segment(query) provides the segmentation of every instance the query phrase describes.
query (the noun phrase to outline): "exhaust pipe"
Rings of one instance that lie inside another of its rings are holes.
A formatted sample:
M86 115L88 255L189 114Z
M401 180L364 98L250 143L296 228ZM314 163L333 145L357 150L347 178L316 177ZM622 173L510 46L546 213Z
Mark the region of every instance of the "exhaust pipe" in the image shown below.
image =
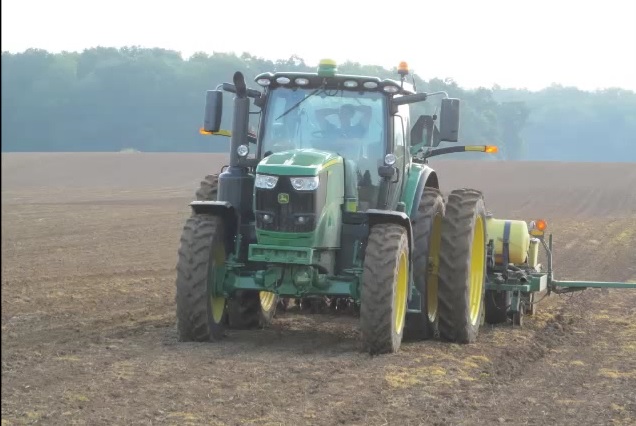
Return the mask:
M249 117L250 101L247 95L247 89L245 79L242 73L237 71L233 76L233 80L236 91L236 95L234 100L233 121L230 148L230 168L239 167L239 157L236 149L243 144L247 144Z

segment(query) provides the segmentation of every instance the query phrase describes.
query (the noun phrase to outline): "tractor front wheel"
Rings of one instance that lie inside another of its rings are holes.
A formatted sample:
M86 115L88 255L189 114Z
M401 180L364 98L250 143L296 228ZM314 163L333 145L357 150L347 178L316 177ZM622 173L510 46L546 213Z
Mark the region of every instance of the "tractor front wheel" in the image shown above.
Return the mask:
M224 232L225 227L222 218L211 215L194 215L187 220L182 234L177 267L176 292L176 308L178 336L180 341L213 341L221 339L224 335L226 298L216 295L213 290L217 280L222 279L226 257L226 252Z
M372 354L398 352L402 340L407 307L409 272L409 248L407 231L404 227L394 224L379 224L373 226L370 231L365 257L361 289L360 325L364 350Z
M243 329L262 328L268 326L271 322L277 307L278 301L278 296L274 293L263 291L240 290L228 301L228 316L229 326L234 329Z
M467 189L453 190L448 198L445 216L442 225L438 297L439 305L439 325L440 337L445 340L460 343L471 343L476 340L483 316L486 268L486 230L485 207L482 194L478 191Z

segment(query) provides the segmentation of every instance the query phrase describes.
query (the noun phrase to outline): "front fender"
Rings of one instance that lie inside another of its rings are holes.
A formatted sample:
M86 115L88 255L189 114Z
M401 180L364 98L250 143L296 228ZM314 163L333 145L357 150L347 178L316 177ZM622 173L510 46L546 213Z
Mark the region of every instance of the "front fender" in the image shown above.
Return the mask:
M234 247L235 237L237 233L238 219L238 213L231 203L226 201L193 201L189 204L192 209L193 213L197 215L210 215L222 217L225 227L225 234L227 238L228 247Z

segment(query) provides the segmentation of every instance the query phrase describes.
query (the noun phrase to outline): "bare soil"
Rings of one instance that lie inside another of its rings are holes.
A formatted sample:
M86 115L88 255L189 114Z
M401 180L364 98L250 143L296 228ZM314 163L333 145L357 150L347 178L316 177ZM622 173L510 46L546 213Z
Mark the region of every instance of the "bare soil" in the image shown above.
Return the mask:
M399 354L371 357L360 351L356 317L352 315L308 314L291 311L279 313L270 329L254 331L231 331L225 342L192 344L176 342L174 284L179 237L196 187L203 176L220 168L226 158L208 154L2 154L2 424L124 424L419 425L557 424L561 425L636 424L636 290L591 290L564 296L552 295L539 303L539 313L519 328L508 325L482 327L477 344L459 345L433 341L404 343ZM631 164L602 164L447 161L437 160L431 165L439 171L443 192L460 186L483 189L488 207L498 217L517 219L546 218L554 235L556 276L565 279L636 281L636 168Z

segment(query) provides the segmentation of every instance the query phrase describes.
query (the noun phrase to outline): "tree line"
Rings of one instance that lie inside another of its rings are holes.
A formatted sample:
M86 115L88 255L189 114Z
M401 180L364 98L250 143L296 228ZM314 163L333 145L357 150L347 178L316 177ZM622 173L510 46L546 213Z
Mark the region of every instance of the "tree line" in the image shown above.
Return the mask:
M250 84L258 73L269 71L315 71L315 66L310 66L299 56L274 61L253 56L247 53L198 53L185 60L178 52L157 48L114 48L100 47L77 52L52 53L38 49L29 49L20 53L3 52L1 61L2 105L2 151L111 151L134 150L149 152L227 152L229 145L227 138L200 136L206 91L231 80L234 71L241 70ZM584 161L636 161L636 93L618 88L591 92L555 85L540 91L499 88L463 89L450 79L423 79L416 74L410 76L418 91L443 91L462 100L460 142L467 144L495 144L501 147L497 159ZM396 69L349 62L338 65L340 72L378 76L382 78L398 78ZM431 113L438 104L435 100L415 106L413 114ZM231 128L232 104L224 102L224 128Z

